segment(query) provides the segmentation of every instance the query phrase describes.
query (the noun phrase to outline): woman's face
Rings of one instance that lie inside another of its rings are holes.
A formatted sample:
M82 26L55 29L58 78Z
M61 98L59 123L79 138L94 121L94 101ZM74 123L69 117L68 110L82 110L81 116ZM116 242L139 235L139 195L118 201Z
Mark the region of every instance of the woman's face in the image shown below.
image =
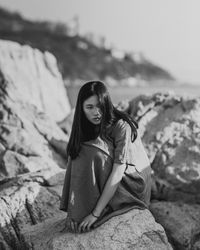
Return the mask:
M95 125L97 125L101 123L102 117L102 112L100 108L99 101L97 95L94 95L90 97L83 102L83 110L87 119L92 123Z

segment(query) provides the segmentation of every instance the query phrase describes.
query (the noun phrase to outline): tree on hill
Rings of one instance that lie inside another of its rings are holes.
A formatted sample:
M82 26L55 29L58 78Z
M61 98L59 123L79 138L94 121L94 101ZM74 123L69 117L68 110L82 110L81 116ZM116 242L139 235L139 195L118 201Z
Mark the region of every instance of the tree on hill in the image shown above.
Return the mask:
M100 46L96 44L89 38L78 35L78 32L72 33L69 25L61 23L31 21L24 19L19 13L12 13L4 9L0 8L0 39L10 40L19 42L21 44L26 44L44 51L48 50L55 55L58 61L58 65L63 77L72 80L77 78L87 80L97 78L103 80L107 77L110 77L116 80L120 80L140 75L141 78L147 80L158 79L173 80L173 76L167 71L145 59L138 63L128 52L124 57L120 58L113 56L113 48L108 49L103 46L103 41Z

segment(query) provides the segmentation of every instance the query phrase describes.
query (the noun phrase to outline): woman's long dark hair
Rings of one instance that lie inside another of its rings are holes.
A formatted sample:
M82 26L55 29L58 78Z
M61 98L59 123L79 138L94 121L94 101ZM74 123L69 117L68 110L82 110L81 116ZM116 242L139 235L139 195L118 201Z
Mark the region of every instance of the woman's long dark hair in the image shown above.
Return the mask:
M76 104L74 116L71 133L69 141L67 148L67 155L74 159L78 156L81 147L81 143L88 140L93 139L99 135L102 136L109 137L106 132L114 123L120 119L125 120L130 126L132 130L132 142L136 139L137 135L137 131L138 125L129 115L116 109L112 103L110 96L106 87L101 81L90 81L83 85L80 90L78 96ZM97 131L97 127L89 122L84 113L83 108L83 104L85 100L94 95L97 95L102 113L102 120Z

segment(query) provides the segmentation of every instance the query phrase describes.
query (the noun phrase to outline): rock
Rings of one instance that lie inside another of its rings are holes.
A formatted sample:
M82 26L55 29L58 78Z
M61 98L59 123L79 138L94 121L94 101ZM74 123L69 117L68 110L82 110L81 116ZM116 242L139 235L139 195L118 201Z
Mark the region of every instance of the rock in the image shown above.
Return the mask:
M61 192L63 184L66 165L66 160L54 150L48 142L46 136L53 136L58 139L66 140L67 143L68 137L62 131L55 122L44 114L38 112L36 108L29 104L12 102L7 95L2 95L2 90L0 87L0 111L1 115L0 124L0 143L1 141L0 165L0 249L29 249L21 230L27 224L31 225L36 224L61 213L59 206Z
M66 97L66 92L63 92L63 84L60 74L55 66L56 62L54 57L47 53L44 54L27 46L22 46L12 42L0 41L0 144L0 249L39 249L66 249L66 247L73 249L125 249L129 248L142 249L172 249L162 226L155 222L154 218L148 210L133 210L123 215L113 218L97 229L87 234L76 235L68 233L60 233L59 231L63 225L66 213L59 211L59 204L66 164L66 160L51 143L51 137L68 142L68 137L58 126L55 121L60 122L67 114L69 106ZM148 136L144 131L143 136L150 146L148 149L155 159L158 151L163 143L162 138L155 143L151 132ZM158 116L164 112L167 104L172 110L173 102L166 95L160 103L160 109L155 112ZM154 170L157 178L155 184L160 180L165 180L167 173L163 175L155 163ZM148 119L144 122L149 109L138 120L152 129L153 119ZM172 188L183 191L185 187L170 181L166 177L166 181ZM195 102L191 102L184 108L187 110L194 109ZM191 184L193 194L195 195L198 187L198 178L197 185ZM168 166L164 162L161 166L164 171ZM158 129L162 129L169 123L164 123ZM194 122L194 127L198 133L198 127ZM71 123L73 112L68 119ZM148 104L155 101L147 100ZM198 247L198 240L194 245ZM198 153L198 147L194 149ZM197 140L198 136L192 139Z
M14 102L21 101L35 105L39 111L43 111L53 119L59 121L63 120L70 111L70 106L62 77L58 70L56 60L54 56L48 52L43 53L26 45L22 46L15 42L0 40L0 73L1 82L4 81L4 89Z
M150 158L153 171L152 199L157 199L161 201L151 202L151 210L157 222L161 224L165 229L167 234L175 249L199 249L200 241L199 234L200 236L200 193L199 195L200 182L200 98L194 99L190 97L184 97L168 94L157 93L151 96L139 96L130 102L126 111L139 122L140 132L144 144Z
M1 161L0 176L0 180L4 178L18 176L16 175L34 171L46 168L55 168L56 162L64 169L66 165L66 161L60 156L56 152L49 144L45 136L49 135L59 140L63 140L67 142L68 138L57 125L56 123L44 114L40 113L31 105L20 103L14 103L7 101L1 100L2 104L0 104L0 111L2 115L2 119L0 121L0 130L1 134L0 141L3 146L0 156Z
M69 135L71 132L71 130L73 122L75 109L72 109L72 111L70 113L65 119L58 123L59 127L67 134Z
M157 94L149 95L142 95L138 96L131 101L129 102L129 106L124 110L127 112L135 119L139 122L140 128L140 132L142 136L146 131L146 129L149 123L160 113L168 107L169 107L173 108L176 104L180 102L181 98L180 96L177 96L165 93L155 93Z
M198 246L200 246L200 205L196 204L187 204L175 202L166 202L163 201L159 202L152 202L150 208L157 222L161 224L165 228L167 235L169 239L177 250L182 250L199 249Z
M41 63L42 74L47 74L46 80L50 79L50 75L56 79L56 71L49 72L52 62L48 66L46 73L42 61L38 61L33 57L32 64L28 65L29 56L35 53L42 57L41 52L35 52L29 48L25 50L28 54L24 54L24 48L14 43L3 43L4 48L8 47L8 51L2 49L2 42L0 42L0 52L3 55L0 59L0 79L1 83L0 88L0 249L4 250L7 249L29 249L30 245L26 241L22 232L22 228L26 225L33 225L64 213L59 210L60 197L64 180L65 169L67 164L66 160L50 143L48 138L54 137L57 140L68 142L68 136L60 129L55 120L51 118L40 110L34 105L27 101L28 95L23 95L23 88L18 84L22 82L22 87L26 81L31 84L30 80L37 83L37 78L28 78L31 73L29 72L30 68L35 70L36 66L33 62ZM51 97L51 101L56 105L57 101L53 99L57 93L54 88L55 93ZM53 81L53 78L50 82L56 86L58 79ZM2 65L2 59L3 57L8 65ZM27 78L22 79L26 72L26 63L27 65ZM45 80L42 76L38 72L38 77ZM62 100L58 91L58 99ZM24 72L20 71L24 66ZM9 71L9 67L14 69ZM28 91L29 85L25 91ZM48 55L45 63L47 63Z
M66 214L59 210L60 195L61 191L56 192L54 186L62 186L65 171L57 167L57 173L55 169L51 171L45 170L38 172L30 174L22 175L18 177L7 180L8 181L1 185L0 194L0 245L2 250L6 249L6 246L10 248L7 249L29 249L29 243L24 239L24 235L22 231L22 227L29 225L29 226L34 225L40 222L44 221L49 218L56 217L61 214ZM57 180L55 180L57 174Z
M189 98L184 98L172 95L164 94L156 94L152 96L142 96L138 97L131 102L129 107L128 112L139 121L140 128L143 141L151 161L157 185L162 187L158 187L159 194L157 194L160 199L168 199L172 200L181 199L185 196L185 200L196 202L200 202L200 197L199 193L200 185L200 113L200 98L195 99Z
M134 209L122 215L114 217L96 229L84 234L74 234L67 232L60 232L64 226L64 219L62 216L56 220L54 219L49 220L42 224L39 224L30 228L26 227L25 238L30 241L35 250L42 250L55 249L57 250L72 249L76 250L81 249L93 250L94 249L113 249L117 250L126 249L148 250L152 249L153 250L157 249L162 250L172 249L171 245L168 242L165 232L162 227L162 226L155 222L154 218L148 210L142 210Z
M119 110L124 112L128 112L126 111L128 110L130 105L130 101L126 99L127 100L123 100L116 104L115 107Z

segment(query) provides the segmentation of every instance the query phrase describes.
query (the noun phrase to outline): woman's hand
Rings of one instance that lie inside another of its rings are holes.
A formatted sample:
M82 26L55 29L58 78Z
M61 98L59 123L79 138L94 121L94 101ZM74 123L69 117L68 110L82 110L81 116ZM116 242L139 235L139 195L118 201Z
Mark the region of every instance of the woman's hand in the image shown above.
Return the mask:
M89 214L89 215L85 217L81 223L80 223L78 227L78 231L79 233L89 231L92 225L97 219L96 217L95 217L91 214Z

